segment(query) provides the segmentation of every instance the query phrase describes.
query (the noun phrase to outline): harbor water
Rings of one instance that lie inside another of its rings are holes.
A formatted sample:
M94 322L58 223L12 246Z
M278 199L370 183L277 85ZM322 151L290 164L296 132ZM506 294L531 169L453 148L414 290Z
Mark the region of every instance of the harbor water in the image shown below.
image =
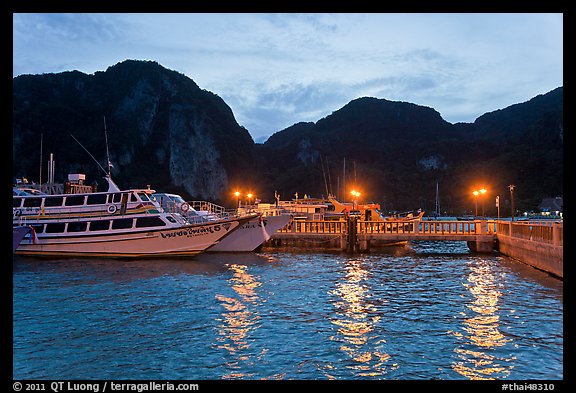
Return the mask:
M563 281L499 254L474 254L464 242L417 242L378 253L350 255L345 253L307 252L214 253L187 259L116 260L112 259L35 259L14 256L13 263L13 379L166 380L238 379L305 380L348 380L371 379L386 380L563 379Z

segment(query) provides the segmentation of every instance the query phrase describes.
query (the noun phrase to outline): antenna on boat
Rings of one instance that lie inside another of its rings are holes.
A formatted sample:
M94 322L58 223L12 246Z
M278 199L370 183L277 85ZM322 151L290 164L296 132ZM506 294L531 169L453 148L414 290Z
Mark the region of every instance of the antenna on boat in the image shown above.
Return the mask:
M108 172L108 176L111 177L111 169L112 165L110 161L109 154L108 143L107 132L105 116L103 117L104 121L104 125L105 137L107 160Z
M83 148L96 163L102 170L106 175L109 175L106 171L100 164L86 148L71 134L70 134L73 139Z

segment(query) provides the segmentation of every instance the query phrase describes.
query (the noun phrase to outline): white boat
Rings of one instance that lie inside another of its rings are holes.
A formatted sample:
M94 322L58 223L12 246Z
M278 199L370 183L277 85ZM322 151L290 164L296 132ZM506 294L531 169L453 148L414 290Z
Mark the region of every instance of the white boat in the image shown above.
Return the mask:
M231 216L217 220L201 222L191 222L179 214L165 211L149 196L155 191L150 189L138 189L120 190L107 175L109 189L105 192L86 192L71 194L13 196L13 228L25 226L33 228L32 233L25 235L15 250L15 254L34 256L94 256L127 257L192 256L204 251L232 233L242 225L258 216L254 214L240 216Z
M274 233L288 224L291 218L290 215L260 215L243 224L235 231L221 241L207 249L207 252L250 252L254 251L270 238ZM197 201L187 202L179 195L167 193L156 193L152 195L165 211L178 213L185 215L190 221L197 222L211 222L222 218L230 214L237 214L227 211L224 207L205 201ZM245 214L251 214L250 210L245 212Z

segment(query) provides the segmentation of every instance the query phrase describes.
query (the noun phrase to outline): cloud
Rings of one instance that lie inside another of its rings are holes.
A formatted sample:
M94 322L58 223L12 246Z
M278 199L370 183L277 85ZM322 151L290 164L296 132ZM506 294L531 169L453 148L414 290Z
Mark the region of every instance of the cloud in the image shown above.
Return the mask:
M240 124L247 128L256 141L301 121L317 121L358 97L368 96L429 106L439 111L446 120L471 122L481 114L524 101L563 85L563 15L532 13L478 14L472 13L423 14L301 13L127 14L14 14L13 74L59 72L76 69L88 73L99 71L126 59L152 60L191 78L202 88L216 93L228 103Z

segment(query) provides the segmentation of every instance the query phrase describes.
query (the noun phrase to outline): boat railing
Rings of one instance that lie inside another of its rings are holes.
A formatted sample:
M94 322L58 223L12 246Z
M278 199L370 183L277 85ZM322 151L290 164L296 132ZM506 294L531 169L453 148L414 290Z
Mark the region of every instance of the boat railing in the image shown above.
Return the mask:
M208 201L199 200L197 201L186 201L190 206L197 211L207 212L211 214L223 214L227 212L226 208Z
M170 214L178 223L185 224L186 220L180 212L175 211L171 211L155 205L148 205L142 206L138 203L133 202L126 206L117 207L118 204L108 204L97 208L93 206L89 208L85 206L75 207L64 207L55 209L45 208L31 208L35 210L27 210L24 215L21 208L13 208L13 221L21 225L26 225L30 221L38 222L38 220L44 221L55 220L78 221L105 217L110 218L131 216L136 214L153 215L163 212Z

